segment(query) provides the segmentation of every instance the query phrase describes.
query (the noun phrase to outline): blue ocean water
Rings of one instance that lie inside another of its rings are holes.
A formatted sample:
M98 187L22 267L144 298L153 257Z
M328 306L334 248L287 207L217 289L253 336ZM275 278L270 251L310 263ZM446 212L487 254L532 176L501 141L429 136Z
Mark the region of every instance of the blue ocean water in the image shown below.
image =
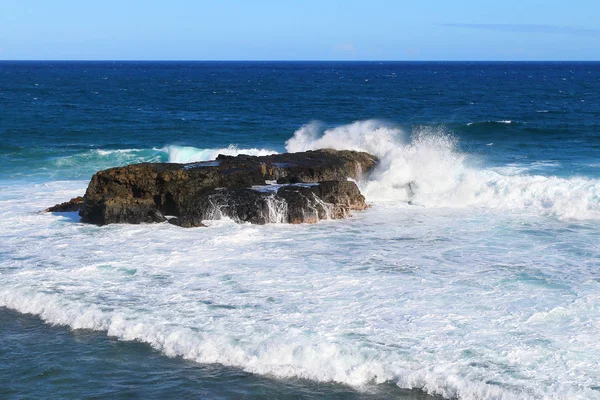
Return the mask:
M600 398L600 63L202 62L0 62L0 284L0 369L0 396L44 397L47 393L73 398L92 396L259 398L425 398L429 395L463 399ZM168 225L111 226L99 227L80 224L75 214L44 214L37 211L84 192L91 175L100 169L137 162L187 162L212 159L219 154L263 154L325 147L368 151L381 158L381 167L358 184L372 207L346 221L324 221L315 225L238 225L230 221L208 221L209 228L182 229ZM407 182L416 182L416 194L405 193Z

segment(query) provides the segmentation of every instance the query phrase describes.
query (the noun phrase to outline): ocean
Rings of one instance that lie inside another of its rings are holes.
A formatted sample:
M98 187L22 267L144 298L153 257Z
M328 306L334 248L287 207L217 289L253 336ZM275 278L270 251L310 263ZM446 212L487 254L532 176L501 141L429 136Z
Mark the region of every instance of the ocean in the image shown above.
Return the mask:
M1 62L0 72L0 398L22 398L415 399L600 399L600 63L440 62ZM224 220L206 221L207 227L186 229L167 224L94 226L80 223L76 213L43 213L44 208L83 194L92 175L100 169L140 162L190 162L214 159L219 154L267 154L320 148L362 150L381 158L377 168L357 184L372 207L347 219L299 225L273 224L259 226ZM416 192L406 193L409 181Z

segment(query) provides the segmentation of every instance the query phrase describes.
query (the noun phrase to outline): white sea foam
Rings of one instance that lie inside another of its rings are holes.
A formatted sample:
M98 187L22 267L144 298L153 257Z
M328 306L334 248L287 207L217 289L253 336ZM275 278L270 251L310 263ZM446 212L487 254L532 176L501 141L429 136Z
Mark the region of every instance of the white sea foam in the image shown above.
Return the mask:
M476 167L445 131L422 129L409 135L394 127L372 120L326 130L315 123L301 128L287 144L290 152L327 147L370 151L381 158L381 165L360 187L374 206L351 219L310 225L273 224L258 227L226 220L209 221L206 228L183 229L169 224L97 226L77 223L77 213L39 213L43 208L83 193L88 181L67 181L38 184L0 184L0 230L3 234L0 270L0 305L39 316L49 323L102 331L119 339L141 341L166 354L204 363L218 363L265 375L339 382L360 388L387 382L459 399L600 399L600 294L600 229L597 224L598 182L584 178L567 179L530 175L531 169L509 173ZM206 161L222 150L191 149L196 161ZM168 150L156 149L151 154L170 157ZM274 205L273 222L280 215ZM554 167L547 161L538 168Z
M409 201L413 204L428 207L479 207L509 209L525 209L562 218L585 219L600 219L600 180L584 178L567 179L549 176L520 174L526 169L488 169L476 167L468 155L457 150L456 142L452 136L440 129L422 128L414 132L410 137L399 129L374 120L369 120L325 130L318 124L314 123L301 127L287 143L287 150L293 152L324 148L345 149L366 151L380 157L381 163L368 180L361 183L361 188L369 201ZM555 161L529 165L529 169L540 169L556 166Z
M360 186L368 201L400 201L430 208L441 207L465 207L496 208L510 210L523 210L570 219L600 219L600 180L585 178L560 178L547 175L547 171L561 165L553 161L509 164L503 167L481 168L468 155L458 150L455 139L441 128L422 127L417 129L409 135L398 128L375 120L367 120L328 129L317 123L311 123L300 128L286 143L288 151L294 152L324 148L346 149L364 151L377 155L381 160L380 165L366 181L360 182ZM257 148L239 148L233 145L223 148L199 148L173 145L163 148L145 149L95 150L55 160L56 166L72 168L83 164L90 171L136 162L153 162L164 161L186 163L214 160L218 154L233 155L243 154L256 155L274 154L273 150Z
M37 213L39 209L84 191L86 181L3 187L0 202L0 227L4 233L3 261L0 265L0 305L39 316L49 323L103 331L119 339L142 341L167 354L205 363L218 363L265 375L340 382L359 387L387 382L462 399L600 398L594 388L599 376L600 283L597 277L600 249L597 240L598 227L591 223L575 231L560 220L518 214L513 217L487 210L409 208L383 202L349 220L313 225L239 225L226 220L211 223L209 228L185 229L167 224L94 226L76 223L72 214Z
M253 148L246 149L231 145L225 148L207 148L203 149L186 146L178 146L172 145L158 150L160 150L167 153L168 157L167 161L177 163L186 163L213 160L220 154L231 156L236 156L242 154L257 156L263 156L278 153L274 150Z
M144 151L143 149L137 149L133 148L135 149L121 149L107 150L99 149L95 150L99 155L103 156L107 156L115 154L127 154L136 153Z
M477 125L494 124L502 124L509 125L517 122L510 120L498 120L496 121L489 121L471 122L467 123L467 126Z

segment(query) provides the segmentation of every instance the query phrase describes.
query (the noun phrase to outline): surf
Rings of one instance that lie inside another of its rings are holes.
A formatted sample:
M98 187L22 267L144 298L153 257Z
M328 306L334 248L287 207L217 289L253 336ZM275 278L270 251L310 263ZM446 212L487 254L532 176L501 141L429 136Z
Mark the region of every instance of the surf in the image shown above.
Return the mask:
M380 158L380 164L373 173L360 183L361 190L368 200L376 202L404 202L412 205L433 208L447 207L454 208L465 208L470 207L525 211L567 219L600 219L600 180L584 177L562 178L554 176L532 175L524 173L501 173L502 169L481 167L481 160L459 149L458 142L451 132L441 127L419 127L408 133L393 125L375 120L367 120L330 128L316 122L305 125L296 131L286 143L286 150L292 152L329 148L340 150L352 150L368 152Z

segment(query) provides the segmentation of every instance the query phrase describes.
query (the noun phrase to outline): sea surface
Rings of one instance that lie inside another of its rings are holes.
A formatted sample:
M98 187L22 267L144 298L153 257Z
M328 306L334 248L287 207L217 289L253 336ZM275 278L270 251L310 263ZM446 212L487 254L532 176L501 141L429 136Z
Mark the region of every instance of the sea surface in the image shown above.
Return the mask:
M1 62L0 71L0 398L114 398L321 399L600 399L600 63L198 62ZM382 160L376 170L357 183L371 207L349 219L298 225L271 224L259 226L224 220L206 221L208 227L186 229L166 224L94 226L80 223L76 213L42 213L44 208L82 194L95 171L136 162L189 162L214 159L218 154L266 154L319 148L353 149L371 152Z

